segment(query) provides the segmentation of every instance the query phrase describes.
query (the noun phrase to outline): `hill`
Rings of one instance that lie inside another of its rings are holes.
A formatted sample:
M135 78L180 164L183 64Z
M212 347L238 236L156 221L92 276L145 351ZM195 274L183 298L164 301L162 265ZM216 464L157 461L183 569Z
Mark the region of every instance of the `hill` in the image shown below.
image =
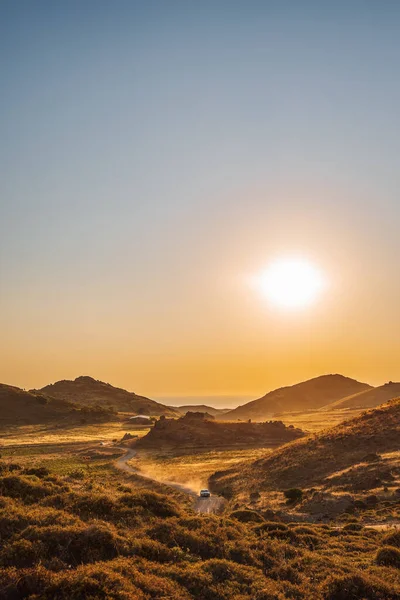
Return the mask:
M304 435L302 431L293 427L287 427L280 421L265 423L231 423L217 422L208 418L202 413L189 413L179 419L169 419L161 418L149 432L146 436L140 439L135 445L144 448L171 448L181 449L188 448L216 448L226 446L244 446L248 447L264 445L269 446L276 446L298 438Z
M171 407L178 411L184 416L187 412L198 412L207 413L213 416L223 415L231 411L228 409L219 409L205 405L184 405L186 406Z
M284 387L270 392L258 399L250 402L226 413L222 418L229 420L265 420L278 413L290 411L302 411L320 408L338 400L356 393L371 389L369 385L341 375L325 375L291 386Z
M361 392L341 399L330 405L328 408L342 409L365 408L363 409L374 408L391 400L400 396L400 383L389 382L389 383L379 387L366 390Z
M93 421L113 418L114 416L111 411L97 407L79 409L71 403L64 400L49 397L40 393L27 392L19 388L3 384L0 384L0 427L45 424L50 422L67 423L79 422L83 419Z
M137 414L144 414L154 416L158 416L162 415L174 417L180 415L177 411L150 399L100 381L88 376L81 376L73 380L63 380L46 386L40 389L39 393L87 407L100 406L106 408L111 408L119 412L131 412ZM36 390L31 390L36 393Z
M362 462L372 455L400 450L400 398L388 404L358 416L318 435L310 436L289 444L267 456L254 462L244 464L228 471L216 473L211 479L212 488L219 490L229 488L236 492L244 490L280 490L285 488L314 486L322 483L332 475Z

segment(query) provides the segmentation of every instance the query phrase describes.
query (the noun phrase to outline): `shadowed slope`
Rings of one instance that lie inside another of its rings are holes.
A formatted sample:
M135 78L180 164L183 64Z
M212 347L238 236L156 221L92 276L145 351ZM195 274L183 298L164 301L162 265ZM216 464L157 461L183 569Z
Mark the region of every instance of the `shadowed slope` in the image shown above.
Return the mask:
M280 448L266 457L251 463L243 463L231 470L218 472L211 477L210 484L215 491L229 488L236 492L246 490L250 491L282 489L292 487L305 487L318 484L331 474L360 462L370 453L400 450L400 398L382 407L368 412L315 436L304 438Z
M261 398L240 406L221 417L228 420L234 420L238 419L245 420L250 419L261 420L269 418L276 413L288 411L301 411L320 408L352 394L371 389L370 385L339 375L325 375L291 386L281 388L270 392Z
M188 413L179 419L160 419L150 431L135 444L140 448L169 448L184 449L189 447L202 448L216 448L226 446L240 446L251 447L263 445L268 446L277 446L304 435L301 430L285 426L282 422L278 421L267 423L234 423L216 422L212 417L208 419L205 413Z
M45 424L51 422L69 424L80 421L82 419L93 421L113 418L111 412L104 409L94 408L83 408L80 410L71 403L64 400L50 397L40 393L27 392L19 388L3 384L0 384L0 426L15 426Z
M351 408L374 408L391 400L400 397L400 383L395 383L391 382L382 386L364 391L342 399L332 404L328 407L329 409L333 408L338 409Z

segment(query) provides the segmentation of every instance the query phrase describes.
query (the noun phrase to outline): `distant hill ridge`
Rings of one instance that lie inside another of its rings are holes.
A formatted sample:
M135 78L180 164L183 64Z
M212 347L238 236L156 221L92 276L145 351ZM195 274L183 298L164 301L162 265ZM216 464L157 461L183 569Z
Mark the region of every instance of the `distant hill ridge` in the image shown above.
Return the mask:
M176 407L171 407L180 412L183 416L188 412L200 412L207 413L213 416L222 415L230 412L230 409L220 409L201 404L202 405L188 405Z
M372 389L371 385L337 374L320 376L294 385L280 388L272 391L260 398L245 404L226 413L222 418L229 420L246 420L250 419L261 420L271 418L274 414L291 411L303 411L311 409L317 409L354 394Z
M331 404L328 408L344 409L347 408L351 409L356 408L373 408L378 406L400 396L400 383L390 382L378 387L369 389L341 399Z
M35 392L28 392L17 387L4 384L0 384L0 426L15 426L45 424L50 422L59 424L64 423L70 425L70 424L85 421L94 421L114 418L113 414L105 409L99 409L92 407L77 407L72 403L65 400L47 396L46 394Z
M89 376L80 376L73 380L62 380L44 387L39 390L32 390L33 393L41 393L59 399L75 403L81 406L98 406L111 408L119 412L132 412L154 416L179 416L179 412L155 401L120 388L115 387L110 384L95 379Z
M242 463L239 467L217 473L212 476L210 483L215 491L230 489L235 493L256 490L276 490L294 487L306 487L321 484L331 475L361 462L372 453L382 453L400 450L400 398L399 398L338 425L317 435L310 436L289 444L254 462Z

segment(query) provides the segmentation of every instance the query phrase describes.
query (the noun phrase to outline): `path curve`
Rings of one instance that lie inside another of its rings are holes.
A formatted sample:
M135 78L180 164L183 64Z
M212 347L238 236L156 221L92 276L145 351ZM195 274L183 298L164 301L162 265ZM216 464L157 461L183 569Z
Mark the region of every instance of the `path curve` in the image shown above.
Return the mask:
M127 464L129 461L137 455L137 450L130 448L116 447L116 449L124 450L126 454L124 454L116 460L114 464L116 468L127 473L134 474L152 481L163 484L183 492L191 496L194 501L194 510L199 513L204 513L208 514L215 513L219 513L223 510L226 500L220 496L212 496L208 498L202 498L197 495L195 491L190 488L175 482L154 479Z

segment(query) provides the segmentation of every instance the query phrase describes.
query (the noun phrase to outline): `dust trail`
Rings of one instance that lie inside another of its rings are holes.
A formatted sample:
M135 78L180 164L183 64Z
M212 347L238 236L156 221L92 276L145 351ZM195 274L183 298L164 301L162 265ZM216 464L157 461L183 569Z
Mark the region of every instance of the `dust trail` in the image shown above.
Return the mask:
M209 498L200 498L197 494L199 487L194 488L189 485L182 485L174 482L153 477L127 464L129 460L135 457L137 453L137 451L133 449L128 449L120 447L121 450L126 450L125 454L117 459L114 464L119 470L141 476L153 481L164 484L184 492L193 497L194 501L194 510L199 513L219 513L223 511L226 502L224 498L217 496L212 496Z
M170 481L159 478L152 477L151 475L146 473L127 464L130 460L136 456L137 451L133 449L128 449L125 454L118 458L114 463L116 467L120 470L137 475L156 482L164 484L184 492L193 496L197 495L196 494L196 490L188 486L182 485L175 482ZM120 450L127 450L121 447Z

